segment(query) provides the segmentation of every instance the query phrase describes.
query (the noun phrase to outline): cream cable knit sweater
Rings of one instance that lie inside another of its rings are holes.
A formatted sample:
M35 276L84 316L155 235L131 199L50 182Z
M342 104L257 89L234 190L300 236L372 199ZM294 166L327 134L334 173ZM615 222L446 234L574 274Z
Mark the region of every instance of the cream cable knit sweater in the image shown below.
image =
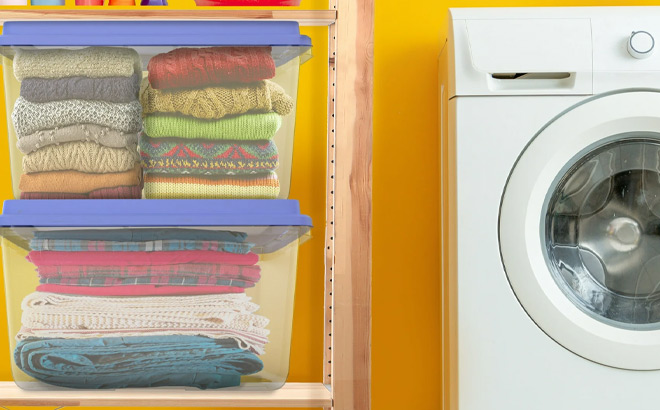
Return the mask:
M20 96L16 101L12 114L12 120L16 131L19 138L41 130L58 128L70 125L88 123L109 127L116 130L128 133L138 133L142 127L141 114L142 108L138 100L128 103L112 103L101 101L67 100L44 103L32 103Z

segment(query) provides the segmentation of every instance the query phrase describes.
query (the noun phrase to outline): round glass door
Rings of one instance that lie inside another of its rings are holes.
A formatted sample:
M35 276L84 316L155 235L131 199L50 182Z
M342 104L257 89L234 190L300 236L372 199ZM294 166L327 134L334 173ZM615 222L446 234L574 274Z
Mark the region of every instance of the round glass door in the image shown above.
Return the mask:
M634 90L609 93L586 99L564 111L544 126L522 150L503 189L499 218L498 234L502 264L512 290L525 313L547 336L577 355L603 365L632 370L660 370L660 109L660 90Z
M616 326L639 329L660 327L660 144L659 135L644 133L631 133L615 137L615 141L603 145L590 152L571 166L554 191L549 202L545 219L545 236L547 256L551 274L565 295L582 310L597 319Z

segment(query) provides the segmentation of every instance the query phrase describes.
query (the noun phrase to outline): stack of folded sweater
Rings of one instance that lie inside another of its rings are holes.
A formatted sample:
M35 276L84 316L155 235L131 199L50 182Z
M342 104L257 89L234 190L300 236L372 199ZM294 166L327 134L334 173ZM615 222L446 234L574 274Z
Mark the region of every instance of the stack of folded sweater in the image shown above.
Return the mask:
M22 165L24 173L20 180L21 199L141 198L142 177L137 150L138 134L142 127L139 92L142 76L141 61L136 51L128 48L104 47L90 47L76 50L56 49L19 49L14 58L14 74L21 83L20 95L15 104L12 115L13 124L18 138L17 148L24 154Z
M254 314L259 308L244 292L261 278L257 255L253 253L244 233L190 229L139 229L36 231L27 259L36 265L41 285L23 300L22 328L17 337L18 343L14 353L15 363L27 374L46 383L70 388L104 388L178 386L216 388L240 385L241 376L259 372L264 366L258 355L263 354L268 340L267 318Z
M270 47L210 47L206 48L182 48L154 56L148 64L149 84L143 91L141 97L144 116L144 133L140 135L139 148L145 175L144 193L146 198L180 198L275 199L279 193L279 184L275 170L278 165L278 151L272 139L282 124L282 116L289 114L295 109L293 99L277 84L267 79L275 76L275 66Z

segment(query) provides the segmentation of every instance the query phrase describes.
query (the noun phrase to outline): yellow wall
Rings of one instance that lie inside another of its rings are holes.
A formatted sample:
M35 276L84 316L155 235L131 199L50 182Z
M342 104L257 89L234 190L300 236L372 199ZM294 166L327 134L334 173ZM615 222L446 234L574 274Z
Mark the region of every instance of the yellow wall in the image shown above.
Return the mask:
M543 0L514 1L494 0L422 0L406 2L399 0L378 0L376 7L374 147L373 350L373 410L438 409L440 398L440 341L438 244L437 143L437 58L446 30L446 12L448 7L523 6L660 5L660 1L640 0L599 1ZM302 67L299 107L308 114L298 117L291 198L300 199L303 211L314 218L317 228L315 238L301 249L295 317L290 381L321 381L322 366L323 265L324 149L326 83L324 53L327 33L321 28L308 28L304 32L313 37L317 57ZM3 322L0 326L0 380L11 380L6 330ZM11 197L9 176L0 174L0 199ZM324 0L303 0L304 8L324 8ZM169 0L172 6L192 6L193 0ZM0 144L0 164L7 164L8 158L6 147ZM0 317L4 316L4 292L0 288ZM4 122L0 117L0 133L4 133ZM0 99L0 113L4 112L3 103Z
M418 410L440 409L441 386L438 243L437 229L438 219L438 179L437 58L446 35L447 8L452 7L482 7L660 5L658 0L425 0L404 2L397 0L377 0L375 46L374 211L373 298L373 410L413 409Z

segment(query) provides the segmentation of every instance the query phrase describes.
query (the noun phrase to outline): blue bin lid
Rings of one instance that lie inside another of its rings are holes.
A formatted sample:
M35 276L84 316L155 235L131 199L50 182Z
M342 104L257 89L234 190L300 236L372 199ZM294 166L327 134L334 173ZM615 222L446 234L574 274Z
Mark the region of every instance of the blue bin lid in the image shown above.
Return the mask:
M150 56L167 51L163 47L252 46L271 46L273 59L278 66L306 53L311 47L311 38L300 34L298 22L281 21L89 21L20 21L5 23L0 39L0 47L14 46L57 47L118 46L135 48L142 55Z
M281 21L21 21L15 22L5 22L0 41L0 46L266 46L311 47L311 38L299 34L299 26L297 22Z
M231 226L288 226L311 227L313 222L309 216L301 215L298 200L173 200L111 199L109 200L6 200L0 220L0 227L138 227Z

